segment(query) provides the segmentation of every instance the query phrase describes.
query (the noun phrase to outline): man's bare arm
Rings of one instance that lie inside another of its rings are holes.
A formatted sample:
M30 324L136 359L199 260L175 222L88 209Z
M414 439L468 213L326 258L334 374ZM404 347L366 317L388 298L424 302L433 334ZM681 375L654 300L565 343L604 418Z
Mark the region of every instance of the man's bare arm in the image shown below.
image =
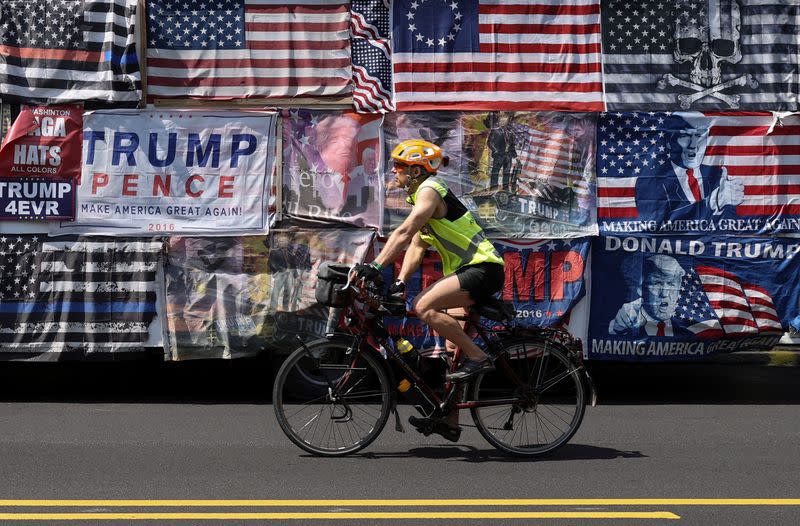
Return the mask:
M418 231L413 237L408 249L405 253L400 273L399 272L398 278L400 281L407 282L412 274L419 268L423 260L426 250L429 245L422 240Z
M382 268L392 264L409 245L412 239L433 215L442 198L434 188L424 188L420 193L411 213L405 220L391 235L382 251L375 260Z

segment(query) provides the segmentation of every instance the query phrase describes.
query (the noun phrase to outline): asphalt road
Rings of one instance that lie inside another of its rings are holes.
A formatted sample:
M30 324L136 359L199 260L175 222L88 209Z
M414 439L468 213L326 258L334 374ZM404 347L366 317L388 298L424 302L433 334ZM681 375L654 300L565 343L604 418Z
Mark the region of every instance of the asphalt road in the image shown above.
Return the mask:
M290 444L277 427L268 398L270 367L265 361L170 364L0 364L0 522L28 519L24 524L257 524L387 524L725 524L800 524L800 368L710 365L674 366L624 366L600 363L593 367L603 405L588 409L582 428L569 444L552 457L534 461L506 458L493 450L474 429L467 428L459 445L408 431L400 435L389 424L379 440L362 453L345 459L314 459Z

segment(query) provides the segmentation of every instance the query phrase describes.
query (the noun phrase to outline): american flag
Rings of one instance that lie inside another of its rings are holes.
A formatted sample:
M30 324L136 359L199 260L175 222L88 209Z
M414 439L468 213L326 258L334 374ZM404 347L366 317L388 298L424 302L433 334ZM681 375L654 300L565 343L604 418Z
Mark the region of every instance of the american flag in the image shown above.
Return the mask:
M585 170L581 152L583 148L575 144L575 138L562 129L544 127L542 128L529 128L523 147L517 150L521 152L518 158L521 165L521 170L518 183L521 195L535 195L531 183L552 187L562 191L569 189L577 195L585 197L589 195L589 181Z
M116 348L141 346L147 341L150 325L156 315L157 270L162 249L162 242L118 239L110 241L80 239L74 240L0 234L0 350L40 350L57 351L72 348L102 348L109 351Z
M779 333L784 331L769 293L762 287L748 283L732 273L719 268L706 265L697 265L694 269L690 269L684 277L676 314L688 323L688 328L698 336L704 338L731 336L754 335L761 333Z
M353 83L353 100L356 111L366 113L385 113L395 110L392 98L392 75L389 14L389 0L353 0L351 6L351 36Z
M725 167L729 176L740 178L744 185L744 200L735 208L738 216L768 216L772 219L791 215L796 216L800 214L800 115L785 116L778 124L771 114L730 114L715 115L712 119L704 164Z
M136 30L135 25L137 0L0 0L0 96L6 101L41 103L64 103L94 100L112 102L137 101L141 98L140 73L135 47Z
M655 110L701 109L796 110L800 96L800 82L796 74L800 66L800 44L796 32L800 22L800 4L794 1L776 0L608 0L603 2L603 52L606 99L609 110L632 110L644 108ZM714 93L702 94L714 85L719 86L731 82ZM713 80L713 71L718 65L719 79ZM674 37L678 28L687 28L678 37Z
M147 17L148 41L148 94L157 97L178 97L185 96L205 98L327 96L342 96L350 93L351 72L349 3L342 0L149 0Z
M666 134L663 129L668 115L651 113L611 113L601 114L598 124L598 147L597 166L598 218L636 218L639 214L636 202L636 179L662 166L669 160L669 150L666 140Z
M599 111L603 109L601 69L600 0L453 0L447 3L436 0L395 0L393 15L393 35L394 93L398 110L462 109Z
M729 177L740 178L744 186L744 200L736 208L736 216L767 216L770 220L800 214L800 150L800 115L785 116L779 122L770 113L721 113L694 116L696 121L699 116L709 128L708 143L702 165L724 167ZM668 132L673 131L672 116L681 117L680 113L608 113L600 116L598 138L598 218L639 218L636 200L636 182L639 177L658 175L658 170L669 163Z

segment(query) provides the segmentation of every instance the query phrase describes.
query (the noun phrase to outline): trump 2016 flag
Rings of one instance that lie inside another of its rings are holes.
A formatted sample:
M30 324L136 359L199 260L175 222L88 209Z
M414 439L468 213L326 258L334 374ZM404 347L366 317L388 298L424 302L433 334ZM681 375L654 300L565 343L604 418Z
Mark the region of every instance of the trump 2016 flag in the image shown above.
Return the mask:
M398 110L454 109L477 110L549 110L598 111L603 109L601 67L600 2L595 0L395 0L393 8L393 43L394 93Z
M706 110L713 109L736 110L794 110L798 108L800 53L800 41L797 36L800 23L800 4L794 0L604 0L602 8L604 79L608 110Z
M601 233L713 233L736 234L800 232L800 116L793 115L782 118L764 113L725 113L705 115L697 112L679 113L610 113L602 115L598 124L598 221Z
M6 101L25 102L65 103L92 100L111 102L136 101L140 99L140 72L135 48L136 36L135 24L137 0L0 0L0 97Z

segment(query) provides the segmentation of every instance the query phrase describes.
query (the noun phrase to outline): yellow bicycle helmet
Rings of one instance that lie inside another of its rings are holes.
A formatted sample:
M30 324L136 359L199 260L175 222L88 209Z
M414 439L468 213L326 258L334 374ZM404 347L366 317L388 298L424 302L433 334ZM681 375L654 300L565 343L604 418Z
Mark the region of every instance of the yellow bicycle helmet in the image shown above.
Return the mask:
M393 160L412 166L420 166L430 173L436 173L440 166L447 164L443 156L441 148L430 142L418 139L412 139L403 141L395 147L391 154Z

